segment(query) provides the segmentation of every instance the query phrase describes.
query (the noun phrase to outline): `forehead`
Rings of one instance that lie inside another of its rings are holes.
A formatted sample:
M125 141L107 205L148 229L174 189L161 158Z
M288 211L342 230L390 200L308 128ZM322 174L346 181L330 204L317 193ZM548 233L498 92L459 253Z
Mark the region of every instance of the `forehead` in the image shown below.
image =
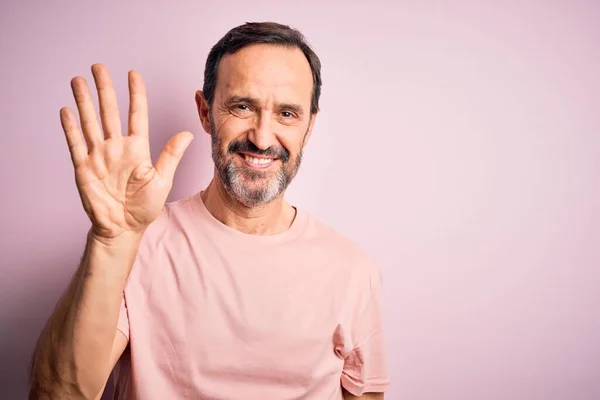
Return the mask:
M308 61L300 49L266 44L257 44L248 46L233 54L224 56L219 63L216 93L217 98L225 98L235 95L253 97L263 101L288 102L293 101L305 105L310 103L313 83L312 74Z

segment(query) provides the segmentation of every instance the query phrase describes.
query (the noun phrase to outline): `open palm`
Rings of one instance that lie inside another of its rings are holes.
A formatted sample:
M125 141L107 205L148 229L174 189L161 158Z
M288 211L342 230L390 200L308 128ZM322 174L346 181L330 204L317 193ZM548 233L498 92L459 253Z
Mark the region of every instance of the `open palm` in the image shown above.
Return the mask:
M182 156L192 139L191 132L182 132L170 138L154 166L151 160L148 133L148 111L145 85L140 74L135 71L128 72L130 102L127 134L123 135L115 90L108 72L102 64L93 64L92 71L98 94L102 130L98 122L90 90L84 78L77 77L70 81L80 117L81 131L78 126L74 112L68 108L60 109L61 122L66 136L75 170L76 182L84 208L92 222L94 235L104 238L114 238L126 232L143 230L159 215L171 189L175 170Z

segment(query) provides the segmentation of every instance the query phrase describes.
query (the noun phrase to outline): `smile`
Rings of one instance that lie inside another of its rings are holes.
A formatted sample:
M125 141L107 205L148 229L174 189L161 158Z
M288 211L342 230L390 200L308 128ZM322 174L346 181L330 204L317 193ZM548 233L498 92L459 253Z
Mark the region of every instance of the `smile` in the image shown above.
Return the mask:
M267 168L273 164L277 160L273 158L258 157L251 155L242 153L240 155L243 159L246 165L250 166L252 168L259 169L263 169Z

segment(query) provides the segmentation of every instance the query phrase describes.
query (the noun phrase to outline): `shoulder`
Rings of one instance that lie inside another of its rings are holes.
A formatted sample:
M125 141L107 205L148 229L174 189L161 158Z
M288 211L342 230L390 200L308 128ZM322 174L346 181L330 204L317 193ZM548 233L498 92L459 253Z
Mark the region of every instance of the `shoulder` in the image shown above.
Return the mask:
M379 267L372 258L359 243L330 225L312 216L309 216L308 231L309 233L317 243L338 260L349 270L360 275L366 279L378 278L379 274Z
M335 290L340 302L344 304L349 317L352 321L356 321L374 304L373 299L378 300L382 290L382 276L380 267L359 243L331 226L323 222L311 217L309 224L309 230L318 244L319 253L328 253L328 262L323 267L327 268L333 273Z

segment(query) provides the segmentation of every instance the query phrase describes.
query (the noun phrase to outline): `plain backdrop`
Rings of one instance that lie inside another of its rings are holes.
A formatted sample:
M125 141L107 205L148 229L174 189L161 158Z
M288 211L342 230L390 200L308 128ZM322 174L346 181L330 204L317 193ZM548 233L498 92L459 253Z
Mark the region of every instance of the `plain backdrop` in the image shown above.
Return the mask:
M321 112L300 173L288 192L289 199L356 241L381 265L384 280L386 329L392 385L387 400L592 400L600 398L600 178L600 3L591 1L512 2L258 1L223 1L82 2L2 1L0 12L0 237L0 399L26 399L27 368L35 340L78 264L89 223L80 204L58 112L63 105L74 105L68 81L80 74L91 80L90 65L105 62L116 81L123 116L127 107L127 70L138 69L147 80L153 158L172 134L187 129L198 135L181 163L170 199L175 200L204 188L212 174L208 135L201 130L194 104L194 91L201 88L205 58L212 45L229 29L244 22L274 20L301 29L324 63Z

